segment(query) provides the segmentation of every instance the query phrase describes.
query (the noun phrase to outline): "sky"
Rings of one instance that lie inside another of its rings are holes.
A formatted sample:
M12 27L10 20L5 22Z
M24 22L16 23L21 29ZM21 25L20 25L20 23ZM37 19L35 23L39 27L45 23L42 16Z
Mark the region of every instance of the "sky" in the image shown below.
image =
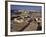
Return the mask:
M24 9L29 10L35 10L40 11L41 10L41 6L30 6L26 5L28 6L24 5L11 5L11 10L20 10Z

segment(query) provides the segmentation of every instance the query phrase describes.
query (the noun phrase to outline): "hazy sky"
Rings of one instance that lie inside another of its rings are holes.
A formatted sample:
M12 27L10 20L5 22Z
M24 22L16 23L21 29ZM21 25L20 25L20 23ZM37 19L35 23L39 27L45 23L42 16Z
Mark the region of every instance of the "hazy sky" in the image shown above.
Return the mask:
M19 5L11 5L11 10L20 10L24 9L29 10L36 10L40 11L41 10L41 6L31 6Z

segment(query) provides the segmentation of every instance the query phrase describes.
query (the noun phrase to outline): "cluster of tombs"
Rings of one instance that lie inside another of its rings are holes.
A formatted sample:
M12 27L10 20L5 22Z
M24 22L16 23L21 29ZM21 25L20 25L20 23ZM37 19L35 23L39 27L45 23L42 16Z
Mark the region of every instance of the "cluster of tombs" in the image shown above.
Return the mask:
M42 18L41 13L42 12L38 11L33 10L35 11L31 10L19 10L14 12L16 13L12 15L11 16L11 22L12 26L11 24L12 28L12 31L26 31L37 30L38 28L37 29L38 25L40 30L42 29L40 29L42 25L41 26L42 22ZM34 24L37 23L36 26L37 27L34 27L36 29L33 29L33 24L31 25L31 23L34 23ZM32 26L32 28L28 29L28 24L29 26L30 24L30 28ZM26 27L27 29L25 29Z

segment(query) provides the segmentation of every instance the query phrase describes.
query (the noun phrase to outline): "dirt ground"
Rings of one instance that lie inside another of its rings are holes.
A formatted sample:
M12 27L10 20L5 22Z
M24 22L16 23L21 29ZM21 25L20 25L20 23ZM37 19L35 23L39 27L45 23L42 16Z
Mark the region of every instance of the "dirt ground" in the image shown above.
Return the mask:
M11 31L15 32L16 31L37 31L38 24L35 20L34 22L34 18L30 19L32 18L28 18L24 19L24 22L20 23L14 22L14 20L11 21ZM33 18L34 17L37 17L38 19L38 15L41 19L41 14L39 13L32 13ZM28 22L26 21L31 20ZM41 21L40 24L42 23ZM31 16L30 15L30 17L31 17Z

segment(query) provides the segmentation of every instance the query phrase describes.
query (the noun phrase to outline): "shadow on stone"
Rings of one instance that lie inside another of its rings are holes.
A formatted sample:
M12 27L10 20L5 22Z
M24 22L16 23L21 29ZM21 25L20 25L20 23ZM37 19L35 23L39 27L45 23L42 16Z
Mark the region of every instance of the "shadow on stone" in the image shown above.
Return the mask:
M42 28L39 22L38 25L37 30L42 30Z

